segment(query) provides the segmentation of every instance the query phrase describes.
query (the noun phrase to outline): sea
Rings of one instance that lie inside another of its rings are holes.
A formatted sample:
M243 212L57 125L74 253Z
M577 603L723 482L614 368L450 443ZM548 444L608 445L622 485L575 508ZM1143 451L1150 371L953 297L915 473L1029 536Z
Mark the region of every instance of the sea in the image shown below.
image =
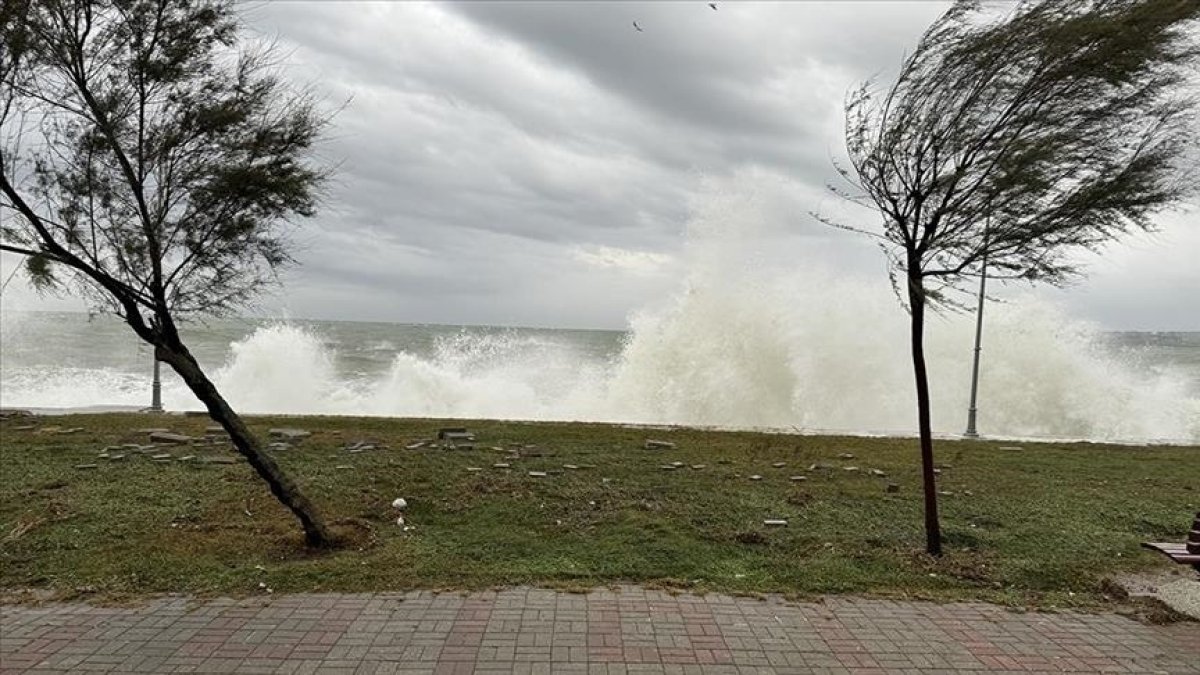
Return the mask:
M587 330L284 319L214 319L186 324L184 340L227 398L243 413L268 413L596 421L822 433L911 435L917 425L904 315L885 301L779 303L730 289L695 286L668 303L632 317L628 330ZM1032 299L990 306L985 324L978 403L978 430L984 437L1200 444L1200 332L1112 332L1070 319L1054 306ZM4 310L0 315L0 404L42 411L140 409L150 404L152 354L118 318L84 313ZM935 430L946 437L962 434L967 416L973 319L967 314L932 320L928 344ZM163 367L163 400L168 410L196 410L202 407L172 372Z

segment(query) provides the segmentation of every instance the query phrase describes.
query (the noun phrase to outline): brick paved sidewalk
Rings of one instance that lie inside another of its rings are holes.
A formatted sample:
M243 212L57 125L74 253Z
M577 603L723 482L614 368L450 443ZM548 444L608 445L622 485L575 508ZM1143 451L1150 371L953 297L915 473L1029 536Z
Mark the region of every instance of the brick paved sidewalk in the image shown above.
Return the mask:
M300 595L203 602L167 597L136 608L95 607L81 604L4 607L0 631L0 671L17 672L449 673L824 673L1001 671L1006 672L1143 672L1200 673L1200 623L1147 626L1116 615L1014 613L987 604L940 604L833 598L824 602L794 604L717 595L693 596L626 587L583 595L524 588L468 595L423 592L346 595Z

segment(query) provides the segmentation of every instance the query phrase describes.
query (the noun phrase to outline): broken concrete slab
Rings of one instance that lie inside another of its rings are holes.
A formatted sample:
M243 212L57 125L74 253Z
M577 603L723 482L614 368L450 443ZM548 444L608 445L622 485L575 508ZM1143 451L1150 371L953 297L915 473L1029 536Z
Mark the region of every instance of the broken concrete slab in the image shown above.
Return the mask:
M155 431L149 433L149 438L151 442L156 443L174 444L178 445L191 443L193 439L185 435L171 432L165 431Z
M294 428L273 428L268 430L269 436L287 441L297 442L312 435L310 431Z
M437 439L448 441L475 441L475 435L464 427L455 427L451 428L440 428L437 434Z

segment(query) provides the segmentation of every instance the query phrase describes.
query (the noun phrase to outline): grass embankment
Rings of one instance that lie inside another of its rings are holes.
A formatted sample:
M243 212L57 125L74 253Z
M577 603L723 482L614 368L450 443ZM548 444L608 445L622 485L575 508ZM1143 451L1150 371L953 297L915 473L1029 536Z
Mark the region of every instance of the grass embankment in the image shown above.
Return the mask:
M203 436L206 417L112 415L0 420L0 588L48 588L68 595L82 588L110 597L163 592L255 594L306 591L356 591L528 584L586 587L620 581L677 585L697 590L815 594L850 592L944 599L969 598L1037 606L1093 606L1106 601L1104 579L1116 572L1171 565L1138 548L1140 540L1180 538L1200 502L1200 448L939 441L941 514L948 554L936 561L922 554L921 498L914 440L639 429L595 424L550 424L342 418L253 418L250 425L259 434L276 425L309 429L314 436L275 456L331 519L358 533L359 546L319 556L303 552L297 525L244 463L158 462L130 451L122 462L97 458L105 446L148 442L141 428L156 426ZM467 425L478 437L475 450L404 449L445 425ZM232 456L231 450L218 446L157 450L175 456ZM399 495L408 498L408 532L396 525L391 501ZM357 453L344 447L359 440L390 447ZM674 442L676 449L646 450L647 437ZM765 527L763 520L788 519L788 527ZM511 445L522 447L522 457L510 459ZM660 468L674 461L685 465L671 472ZM82 428L65 435L46 428Z

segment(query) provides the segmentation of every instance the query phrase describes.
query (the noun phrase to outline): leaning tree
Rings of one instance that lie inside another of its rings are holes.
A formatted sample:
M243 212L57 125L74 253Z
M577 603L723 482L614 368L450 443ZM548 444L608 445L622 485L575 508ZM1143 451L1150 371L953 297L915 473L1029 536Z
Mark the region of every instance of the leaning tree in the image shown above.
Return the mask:
M3 0L0 29L0 250L23 255L30 278L39 287L65 285L85 295L97 308L116 314L181 377L276 497L301 521L308 546L330 546L332 538L318 510L267 452L202 370L179 334L179 322L189 316L227 313L244 305L289 261L286 232L289 219L313 214L325 172L312 162L312 149L327 121L307 94L289 88L273 71L269 50L247 49L239 43L240 25L231 0Z
M954 304L954 289L986 268L990 277L1059 283L1079 273L1073 254L1082 249L1094 249L1128 232L1153 229L1155 213L1180 203L1194 186L1185 167L1196 151L1196 73L1200 3L1195 0L1025 0L1010 6L960 0L927 30L890 87L882 91L868 83L851 94L846 107L846 143L851 163L838 169L854 188L840 193L879 212L882 231L830 223L876 236L888 257L895 289L910 314L911 355L915 376L924 489L927 551L941 554L932 446L929 389L923 344L926 310Z

